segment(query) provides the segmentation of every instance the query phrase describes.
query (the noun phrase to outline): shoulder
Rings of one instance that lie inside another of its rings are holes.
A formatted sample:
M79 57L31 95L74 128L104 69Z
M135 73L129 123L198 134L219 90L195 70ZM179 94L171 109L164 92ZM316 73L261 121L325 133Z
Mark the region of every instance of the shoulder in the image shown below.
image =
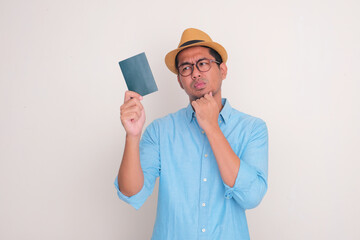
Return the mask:
M259 123L264 123L266 122L262 119L258 117L242 112L234 108L231 108L231 120L236 120L245 121L251 123L256 123L261 124Z
M231 111L230 120L231 122L241 126L251 132L260 131L267 131L267 127L266 122L262 119L258 117L242 112L236 109L232 108Z

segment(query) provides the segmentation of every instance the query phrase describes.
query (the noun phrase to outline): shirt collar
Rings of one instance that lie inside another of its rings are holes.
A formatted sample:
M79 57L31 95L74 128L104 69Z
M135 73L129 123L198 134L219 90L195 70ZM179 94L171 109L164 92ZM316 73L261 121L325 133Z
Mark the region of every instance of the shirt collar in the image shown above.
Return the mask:
M186 118L188 122L191 122L194 117L194 112L192 107L190 103L189 103L185 111L186 111Z
M220 113L220 117L221 117L223 122L226 124L230 117L231 111L231 106L229 102L226 98L222 98L222 103L223 107ZM195 113L190 103L189 104L185 110L186 112L186 117L189 122L191 122L195 117Z
M231 114L232 107L231 106L229 102L225 97L224 99L223 97L222 102L223 107L220 113L220 115L225 124L229 121Z

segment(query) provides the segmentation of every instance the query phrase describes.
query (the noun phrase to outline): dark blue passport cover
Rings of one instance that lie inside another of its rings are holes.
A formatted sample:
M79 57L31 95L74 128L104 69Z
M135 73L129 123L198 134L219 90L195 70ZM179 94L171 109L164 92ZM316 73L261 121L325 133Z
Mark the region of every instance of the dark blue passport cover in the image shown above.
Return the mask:
M126 83L129 90L136 92L143 96L149 94L158 90L157 86L150 68L148 61L144 52L139 54L119 62L120 67L124 77Z

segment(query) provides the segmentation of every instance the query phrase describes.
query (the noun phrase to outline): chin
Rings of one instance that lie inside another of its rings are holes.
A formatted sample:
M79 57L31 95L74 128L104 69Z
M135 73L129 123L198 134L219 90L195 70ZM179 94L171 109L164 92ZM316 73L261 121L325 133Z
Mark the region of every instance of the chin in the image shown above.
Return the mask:
M187 91L187 94L192 101L195 100L199 99L203 97L205 97L203 96L211 91L206 88L202 88L204 89L196 90L194 91L190 93L190 92L188 93Z
M201 92L201 93L194 95L190 97L191 99L196 100L201 98L205 96L204 95L208 92Z

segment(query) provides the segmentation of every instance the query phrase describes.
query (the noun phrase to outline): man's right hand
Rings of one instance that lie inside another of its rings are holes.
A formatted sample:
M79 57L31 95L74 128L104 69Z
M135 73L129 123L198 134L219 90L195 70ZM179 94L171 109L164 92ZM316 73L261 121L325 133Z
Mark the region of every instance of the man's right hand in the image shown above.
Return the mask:
M128 136L136 137L140 137L142 132L142 128L143 128L145 121L145 112L143 107L141 103L140 102L143 98L141 95L135 92L131 91L127 91L126 90L124 99L124 103L120 108L120 118L126 132Z

